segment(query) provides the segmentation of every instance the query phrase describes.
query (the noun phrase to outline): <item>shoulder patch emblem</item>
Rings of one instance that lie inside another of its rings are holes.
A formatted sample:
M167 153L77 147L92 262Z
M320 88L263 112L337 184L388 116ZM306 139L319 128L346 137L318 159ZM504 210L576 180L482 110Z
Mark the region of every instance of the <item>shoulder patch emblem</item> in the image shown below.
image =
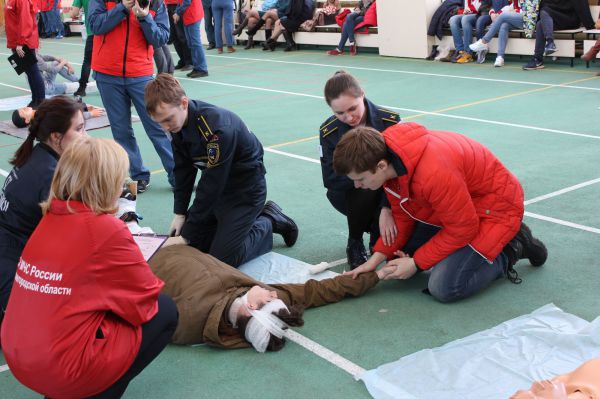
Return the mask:
M218 143L216 142L211 142L207 144L208 167L212 167L217 165L219 160L220 154L220 148Z

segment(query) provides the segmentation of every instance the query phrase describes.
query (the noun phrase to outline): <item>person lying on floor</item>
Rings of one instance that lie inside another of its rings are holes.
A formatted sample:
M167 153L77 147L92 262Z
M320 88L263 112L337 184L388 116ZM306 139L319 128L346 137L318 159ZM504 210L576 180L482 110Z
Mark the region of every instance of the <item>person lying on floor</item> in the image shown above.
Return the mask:
M18 128L24 128L29 126L33 118L36 113L36 109L29 106L26 106L13 111L12 117L12 121L14 125ZM91 118L98 117L104 115L104 109L90 105L89 104L81 103L83 108L83 118L86 120Z
M521 390L512 395L510 399L600 399L600 357L586 362L572 372L558 376L550 380L537 381L533 383L529 391Z
M320 281L310 280L303 284L264 284L213 257L187 245L173 245L159 250L148 262L154 274L166 283L161 292L175 300L179 313L179 324L172 341L177 344L195 344L206 343L210 345L229 349L253 346L259 352L280 350L284 345L283 330L289 326L303 326L302 314L305 308L314 307L336 302L351 296L361 296L385 277L386 271L363 273L355 281L350 277L341 275L334 278Z

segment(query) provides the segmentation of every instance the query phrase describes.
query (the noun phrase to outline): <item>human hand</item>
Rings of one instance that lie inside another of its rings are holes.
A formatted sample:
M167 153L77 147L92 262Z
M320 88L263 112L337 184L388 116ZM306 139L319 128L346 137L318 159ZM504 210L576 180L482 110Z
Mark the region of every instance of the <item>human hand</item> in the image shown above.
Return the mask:
M144 8L142 8L137 0L135 0L135 4L133 7L133 11L136 18L143 18L147 16L149 14L150 2L148 2L148 5Z
M170 237L163 243L162 247L166 247L174 245L187 245L188 243L186 239L181 236L180 235L175 237Z
M600 29L600 19L598 19L595 24L595 28L598 29Z
M181 17L177 14L173 14L173 19L174 23L178 23L178 22L180 18Z
M497 19L498 15L497 13L491 13L489 14L492 21L493 22Z
M380 235L385 246L391 246L395 240L397 236L397 230L391 209L386 207L382 207L380 215L379 220Z
M104 111L102 108L94 107L90 105L88 105L88 111L92 117L98 117L104 115Z
M74 68L73 67L70 63L67 62L66 66L69 74L74 74L75 72Z
M354 269L350 271L344 272L343 275L353 277L351 278L356 279L360 274L373 271L377 268L377 264L372 265L372 263L368 261Z
M417 268L413 258L406 256L404 257L398 258L388 262L382 269L385 274L385 280L395 279L399 279L403 280L410 279L417 272Z
M176 214L173 219L170 226L169 231L169 235L172 236L179 236L181 233L182 228L185 222L186 217L183 215Z
M135 4L136 2L136 0L122 0L122 3L124 7L128 10L131 10Z
M264 305L278 298L276 291L272 291L261 287L257 285L255 285L248 291L246 299L248 308L255 310L261 309Z
M472 12L469 8L465 8L463 11L463 15L471 14Z
M20 58L23 58L25 55L25 53L22 46L18 45L15 49L17 54Z

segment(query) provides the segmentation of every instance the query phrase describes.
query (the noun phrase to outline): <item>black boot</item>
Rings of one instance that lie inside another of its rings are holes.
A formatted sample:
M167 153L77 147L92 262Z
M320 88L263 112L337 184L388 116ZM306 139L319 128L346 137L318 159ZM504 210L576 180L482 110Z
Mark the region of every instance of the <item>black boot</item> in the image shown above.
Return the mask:
M271 38L264 42L263 45L263 51L268 51L266 50L274 51L277 45L277 41Z
M272 29L265 29L265 41L271 38L272 34Z
M258 20L258 21L254 27L248 29L246 32L248 36L254 36L261 27L265 24L265 20L262 19L262 18Z
M272 201L267 201L261 213L263 215L267 217L271 220L273 228L273 233L282 235L285 243L288 247L293 246L297 240L299 231L295 222L283 213L281 207Z
M437 56L439 52L438 51L438 45L434 45L433 44L431 53L426 58L426 60L434 60L436 56Z
M253 36L248 36L248 38L246 46L244 48L245 50L250 49L254 47L254 41Z
M522 223L519 231L513 239L504 247L503 251L508 259L508 276L510 280L516 283L520 283L520 279L513 267L519 260L527 258L532 266L540 267L544 264L548 255L547 249L543 243L532 235L531 231L527 225Z
M282 32L286 42L286 48L283 50L287 52L291 51L296 50L296 44L293 39L292 33L291 33L286 30Z
M233 35L236 36L240 36L240 33L241 35L243 29L247 26L248 22L248 18L245 18L232 32Z
M79 86L79 88L72 94L76 97L82 97L86 96L86 92L85 90L87 85L85 84L80 83Z
M362 239L357 239L349 238L346 250L347 256L347 261L350 268L352 270L365 263L368 259L367 255Z

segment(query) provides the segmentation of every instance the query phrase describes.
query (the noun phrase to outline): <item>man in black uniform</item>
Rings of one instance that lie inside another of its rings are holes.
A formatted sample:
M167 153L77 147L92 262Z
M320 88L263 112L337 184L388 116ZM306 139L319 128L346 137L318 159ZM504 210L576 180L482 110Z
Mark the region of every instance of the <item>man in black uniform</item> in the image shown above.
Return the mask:
M155 80L147 85L145 92L146 108L152 118L171 134L175 166L174 210L175 214L170 230L171 235L179 236L167 241L166 245L186 243L235 267L272 250L272 233L281 234L287 246L293 246L297 240L298 228L292 219L283 214L280 207L272 201L266 202L266 185L262 146L254 134L250 132L241 119L232 112L201 101L189 100L179 82L169 74L160 74ZM202 171L192 206L188 209L198 169Z

